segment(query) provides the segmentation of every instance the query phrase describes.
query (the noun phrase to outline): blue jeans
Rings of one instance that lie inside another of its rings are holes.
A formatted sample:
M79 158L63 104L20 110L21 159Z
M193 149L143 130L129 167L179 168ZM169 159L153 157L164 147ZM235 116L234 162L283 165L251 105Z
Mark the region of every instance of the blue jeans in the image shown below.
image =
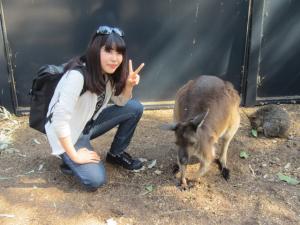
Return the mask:
M75 145L75 149L77 150L84 147L92 151L94 150L89 141L105 133L115 127L118 126L117 132L111 145L110 152L113 154L119 154L125 151L129 144L134 133L136 127L142 115L143 111L143 105L139 102L135 100L129 100L125 106L119 106L113 105L108 107L102 111L98 117L94 122L92 127L87 134L81 134L81 135ZM84 186L88 189L93 190L105 184L107 179L105 170L102 160L98 163L77 164L70 159L66 153L64 153L61 155L64 162L70 167L74 174Z

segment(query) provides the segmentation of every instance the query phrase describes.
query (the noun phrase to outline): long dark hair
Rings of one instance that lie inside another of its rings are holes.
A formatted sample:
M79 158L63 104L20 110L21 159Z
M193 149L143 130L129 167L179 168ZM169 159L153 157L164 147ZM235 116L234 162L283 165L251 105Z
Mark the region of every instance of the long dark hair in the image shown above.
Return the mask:
M76 57L70 60L65 67L64 72L80 67L84 70L85 89L90 91L99 95L104 91L106 85L104 75L102 72L101 65L100 50L104 45L106 51L114 49L119 53L122 54L123 58L122 62L119 66L114 73L108 76L115 90L114 95L118 96L124 88L128 74L128 60L126 50L126 46L125 42L123 38L117 34L113 32L107 35L99 34L95 32L92 37L84 55L80 57Z

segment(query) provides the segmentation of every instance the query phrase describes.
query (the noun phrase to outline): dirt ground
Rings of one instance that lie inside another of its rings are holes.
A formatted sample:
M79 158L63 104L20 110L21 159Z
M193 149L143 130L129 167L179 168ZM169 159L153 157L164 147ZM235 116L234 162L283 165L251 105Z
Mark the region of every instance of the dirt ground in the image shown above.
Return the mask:
M108 184L93 193L85 192L73 177L62 174L59 169L60 159L50 155L50 148L44 136L28 127L28 117L14 117L0 121L0 131L11 138L11 142L6 146L2 147L0 158L0 225L18 224L22 225L65 224L87 225L106 224L110 225L141 224L206 224L246 225L267 224L300 224L300 185L292 185L280 180L276 174L280 173L300 180L300 105L283 105L288 111L292 119L289 139L276 138L268 139L260 136L256 138L250 134L251 129L246 115L252 112L257 108L241 108L242 119L240 128L229 147L228 160L228 166L231 171L231 179L227 182L221 176L216 164L212 165L210 171L197 183L190 189L182 192L176 185L177 181L172 173L173 166L176 161L176 147L174 143L174 133L160 130L160 126L164 123L172 121L172 110L146 110L137 129L129 149L130 154L147 159L146 169L137 173L126 171L119 167L115 167L105 163L109 179ZM104 160L116 129L114 129L92 143ZM240 151L245 151L250 155L246 159L240 157ZM193 165L188 168L189 175L196 170L197 166Z

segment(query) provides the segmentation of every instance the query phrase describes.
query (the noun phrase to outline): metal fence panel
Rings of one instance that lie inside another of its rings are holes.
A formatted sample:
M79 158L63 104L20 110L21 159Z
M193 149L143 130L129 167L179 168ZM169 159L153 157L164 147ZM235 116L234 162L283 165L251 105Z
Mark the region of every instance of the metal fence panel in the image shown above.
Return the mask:
M84 1L58 0L22 0L2 0L6 21L7 33L12 51L12 59L14 66L14 75L16 82L16 93L19 107L25 107L29 105L29 98L27 94L36 70L43 64L58 64L66 61L73 56L81 54L84 50L94 29L100 24L119 26L125 31L129 54L133 61L135 66L142 62L147 63L141 74L141 82L135 91L135 96L144 101L153 101L172 100L178 87L187 81L201 74L211 74L219 76L234 83L237 89L240 90L241 76L241 69L243 61L248 4L247 0L233 0L229 1L215 0L191 0L187 1L173 0L156 0L152 1L140 0L123 1L119 0L109 1L90 0Z

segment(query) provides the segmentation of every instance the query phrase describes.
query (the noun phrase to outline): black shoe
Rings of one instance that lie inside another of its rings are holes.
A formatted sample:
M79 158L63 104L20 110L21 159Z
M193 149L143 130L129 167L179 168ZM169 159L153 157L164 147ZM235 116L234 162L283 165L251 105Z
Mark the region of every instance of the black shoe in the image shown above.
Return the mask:
M73 175L73 172L69 166L63 162L60 166L60 168L61 172L67 175Z
M118 155L113 155L112 153L108 152L106 157L106 161L109 163L113 164L117 164L125 168L125 169L132 170L136 170L141 169L143 165L141 161L137 159L132 159L132 158L128 153L124 152Z

